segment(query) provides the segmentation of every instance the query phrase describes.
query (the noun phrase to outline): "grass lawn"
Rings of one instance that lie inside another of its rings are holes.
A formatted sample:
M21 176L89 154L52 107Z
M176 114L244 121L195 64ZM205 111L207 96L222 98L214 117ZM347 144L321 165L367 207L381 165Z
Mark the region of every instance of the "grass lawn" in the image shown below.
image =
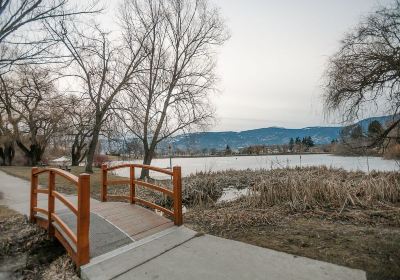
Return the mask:
M0 170L5 172L16 177L30 181L31 179L31 167L21 166L4 166L0 168ZM91 193L91 197L96 199L100 199L101 175L101 168L93 168L93 174L90 174L90 183L91 187L90 189ZM56 176L56 189L61 192L68 194L76 194L76 189L75 185L60 176ZM39 184L46 186L48 181L48 172L43 174L39 175ZM72 167L70 172L75 175L79 176L78 175L85 172L84 167L78 166L80 167ZM110 173L108 173L108 179L117 179L115 180L127 179L117 176L113 175ZM116 189L120 189L125 188L120 186L113 187L108 187L109 192L115 191Z

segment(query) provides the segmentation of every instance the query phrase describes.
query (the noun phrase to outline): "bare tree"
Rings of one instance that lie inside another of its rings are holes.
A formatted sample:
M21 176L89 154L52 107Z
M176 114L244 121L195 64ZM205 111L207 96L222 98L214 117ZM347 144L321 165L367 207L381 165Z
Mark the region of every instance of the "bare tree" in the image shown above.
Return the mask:
M208 125L213 118L213 111L208 95L215 90L215 47L223 44L229 37L226 28L217 8L210 6L207 0L193 0L189 1L173 0L152 1L148 0L126 0L121 8L121 24L126 36L137 37L139 31L151 27L150 32L145 41L145 46L149 54L143 62L141 71L135 78L126 92L119 99L119 116L133 135L142 141L144 152L143 164L150 164L153 158L157 144L180 131L194 127ZM142 177L148 176L148 170L142 170Z
M77 15L97 13L100 9L97 9L97 1L86 2L86 7L81 8L72 4L70 0L0 0L0 71L4 72L8 70L9 66L17 64L38 63L42 64L52 62L61 58L58 53L50 51L56 44L43 28L43 23L50 20L63 21L74 20Z
M29 165L35 165L40 162L51 137L56 133L59 126L59 122L63 115L61 100L54 85L50 72L45 69L26 67L19 67L18 72L8 73L8 78L1 76L2 86L2 95L0 99L2 106L7 113L9 126L13 130L12 137L27 159Z
M400 0L395 0L392 6L381 8L367 17L353 30L346 35L342 42L339 51L331 57L326 73L326 82L324 99L327 112L339 111L345 117L345 121L352 121L358 118L361 112L370 111L372 107L382 112L393 115L393 119L381 133L368 143L370 147L381 145L388 139L394 138L398 141L400 135L393 136L393 132L400 123L400 119L398 115L400 106Z
M92 168L94 156L102 127L108 116L115 97L121 92L127 88L128 84L139 69L139 66L144 59L143 42L146 35L145 31L142 38L134 38L137 40L131 40L127 38L116 38L110 39L110 34L105 32L97 25L86 25L82 24L78 26L72 23L68 25L55 26L47 25L55 39L62 43L66 52L73 57L73 63L68 67L66 75L75 78L79 87L79 91L83 99L87 100L93 111L93 120L91 128L92 134L88 145L86 169L87 172L93 172Z
M8 166L12 165L13 160L15 153L14 140L12 126L8 118L9 114L7 112L6 107L2 105L2 102L0 102L0 157L2 161L0 165L8 165ZM5 98L4 90L4 86L3 79L2 80L0 88L0 100Z
M87 154L88 149L88 143L93 134L91 129L93 125L92 122L93 111L90 103L76 96L72 95L72 96L67 97L66 104L68 104L66 111L66 129L65 133L68 138L71 145L71 166L77 166L83 161Z

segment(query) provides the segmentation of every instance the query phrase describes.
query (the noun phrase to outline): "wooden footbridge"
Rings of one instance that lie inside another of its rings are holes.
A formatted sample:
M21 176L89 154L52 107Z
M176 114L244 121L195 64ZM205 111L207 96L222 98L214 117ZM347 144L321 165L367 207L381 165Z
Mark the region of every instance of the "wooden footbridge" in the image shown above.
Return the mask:
M66 171L55 168L32 168L31 179L30 221L36 223L47 230L50 236L57 238L67 251L78 267L85 264L89 263L90 259L111 251L125 245L139 240L171 227L182 225L182 198L181 169L178 165L171 170L138 164L124 164L110 167L103 165L101 175L101 202L94 200L90 198L90 174L83 174L76 176ZM136 186L141 186L161 193L172 198L173 202L173 209L168 209L136 196ZM173 183L172 189L136 179L135 174L135 169L145 169L170 176ZM77 196L66 196L57 191L56 176L62 177L74 184L77 189ZM123 180L108 180L108 171L129 167L130 173L129 179ZM107 194L108 187L114 185L129 185L129 196L115 196ZM48 182L47 187L39 186L38 176L48 175ZM38 203L38 195L47 195L47 203ZM156 209L163 212L169 219L159 215L149 209ZM124 200L127 202L109 202L110 198Z

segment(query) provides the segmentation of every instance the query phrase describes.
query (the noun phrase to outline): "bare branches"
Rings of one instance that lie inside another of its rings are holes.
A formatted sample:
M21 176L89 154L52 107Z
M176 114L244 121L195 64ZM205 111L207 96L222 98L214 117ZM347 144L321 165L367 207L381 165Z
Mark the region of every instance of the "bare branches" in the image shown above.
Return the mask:
M59 123L63 116L63 106L62 99L57 93L57 91L52 81L50 72L45 69L35 69L28 67L20 67L17 72L9 73L7 77L1 76L2 85L1 90L0 106L6 112L7 120L9 125L6 125L10 132L12 139L24 153L30 165L35 165L40 161L47 146L51 138L60 128Z
M47 27L53 38L61 43L65 51L74 59L69 67L65 69L65 75L76 78L76 85L83 94L82 98L88 100L88 104L93 108L93 121L91 124L92 136L89 144L86 170L91 173L93 159L101 130L115 97L123 91L127 89L129 84L137 73L141 64L146 56L143 43L148 33L146 29L132 41L124 41L119 37L110 39L111 34L104 32L97 24L83 25L77 25L74 23L64 23L55 25L48 24Z
M76 15L92 14L100 11L96 8L97 1L86 3L86 7L82 8L72 5L70 0L6 0L0 2L0 70L5 73L11 65L18 65L24 63L41 63L39 64L59 62L63 57L51 51L57 44L52 39L43 27L44 23L50 21L62 22L75 19Z
M120 119L135 136L143 142L145 154L144 164L150 164L156 146L162 141L180 131L194 127L208 125L213 118L213 110L209 100L209 94L213 92L216 81L215 70L215 47L224 43L230 37L216 7L210 7L206 0L181 1L175 0L152 1L146 0L126 0L121 9L121 25L124 31L124 37L127 42L137 40L145 29L150 31L144 42L145 49L148 54L141 66L142 71L137 74L123 95L118 98Z
M364 19L352 32L348 33L342 42L340 50L331 58L325 75L326 80L325 89L325 108L328 113L338 111L344 118L345 123L360 118L361 113L370 112L374 109L382 114L394 114L394 127L390 124L387 131L381 135L384 139L396 125L396 116L400 107L400 1L396 0L393 6L382 8ZM378 144L382 142L378 139L373 143Z

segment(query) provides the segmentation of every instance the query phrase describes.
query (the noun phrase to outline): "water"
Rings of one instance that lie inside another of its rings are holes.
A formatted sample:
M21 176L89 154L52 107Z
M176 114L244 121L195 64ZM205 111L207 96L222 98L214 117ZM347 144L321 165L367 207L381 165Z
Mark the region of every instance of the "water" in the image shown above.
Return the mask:
M230 169L236 170L249 169L274 169L278 168L302 166L320 166L324 165L328 167L341 168L351 171L360 170L366 172L374 170L379 171L400 171L399 163L394 160L387 160L377 157L344 157L325 154L321 155L315 154L313 155L282 155L248 156L228 157L210 157L188 158L172 158L172 165L180 165L182 168L182 175L187 176L193 173L204 171L218 171ZM164 159L153 159L152 165L163 168L169 167L169 158ZM125 168L114 171L116 174L125 177L129 177L129 169ZM149 175L159 178L158 173L151 173ZM111 162L112 166L123 162ZM141 160L135 160L134 163L141 163Z
M250 195L250 189L248 188L240 189L240 190L233 187L227 187L229 188L224 188L221 196L217 201L217 203L234 201L243 196L247 196Z

